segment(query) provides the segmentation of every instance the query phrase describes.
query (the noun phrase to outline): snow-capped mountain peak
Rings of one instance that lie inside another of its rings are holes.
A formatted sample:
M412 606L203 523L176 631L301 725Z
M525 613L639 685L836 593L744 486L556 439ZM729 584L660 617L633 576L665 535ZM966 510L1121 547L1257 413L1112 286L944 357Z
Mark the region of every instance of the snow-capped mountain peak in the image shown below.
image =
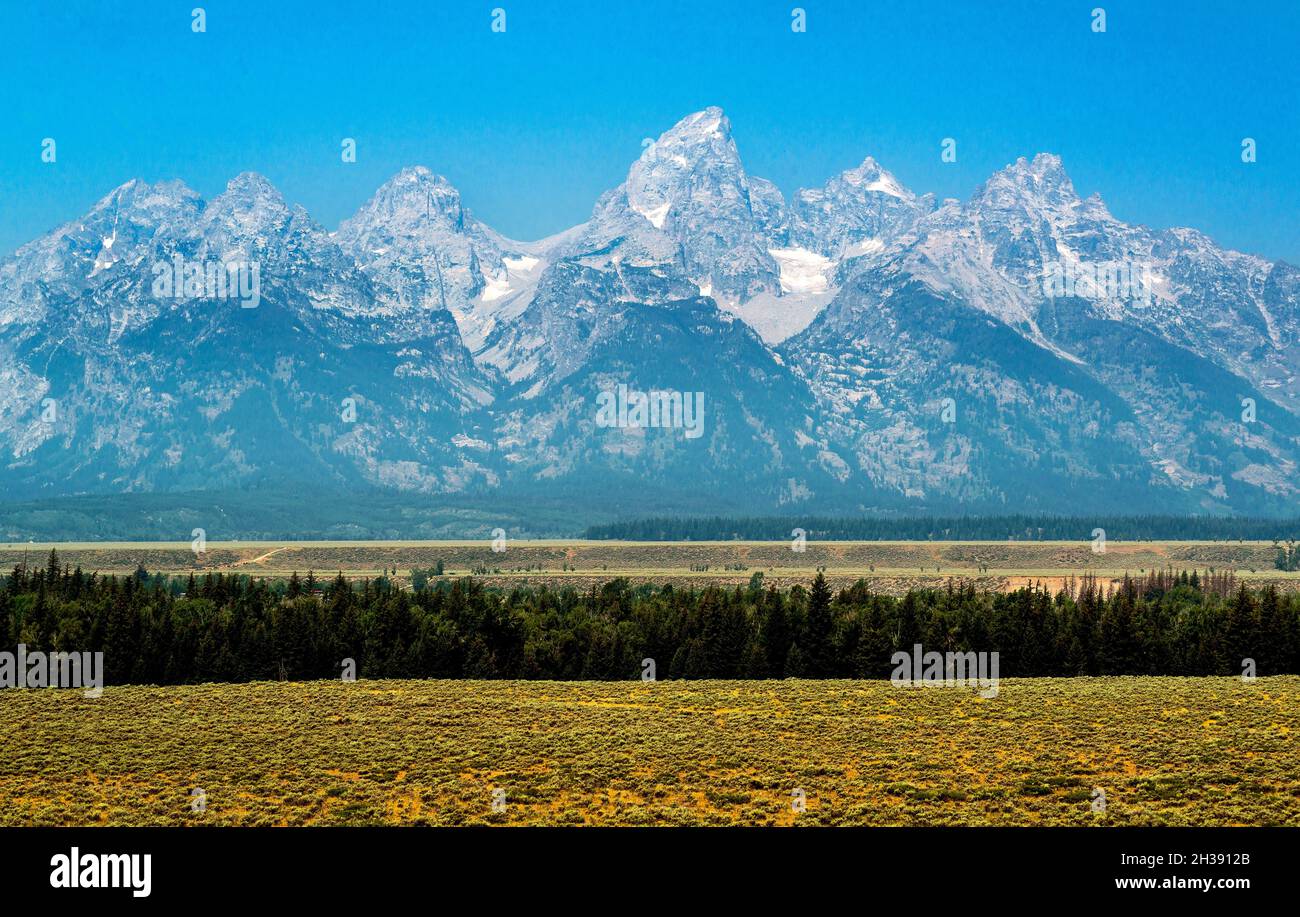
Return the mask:
M151 221L161 223L181 212L190 212L190 205L201 203L199 195L181 180L175 179L149 183L137 178L129 180L116 188L98 201L80 222L87 222L101 215L117 220L125 216L140 222Z
M1048 153L1039 153L1031 160L1022 157L993 175L976 194L976 202L979 207L1005 210L1016 208L1042 210L1056 210L1076 206L1080 200L1059 156Z
M340 227L340 236L347 237L362 234L381 226L390 231L402 229L412 233L427 232L433 225L459 232L465 228L467 217L459 192L447 179L422 166L404 168L378 189L370 200L351 218Z
M822 187L797 191L791 206L791 242L834 259L849 258L878 253L913 228L918 220L933 208L933 196L918 197L872 157L868 155L861 164L830 179Z
M509 243L480 224L463 205L459 191L446 179L423 166L405 168L379 188L355 214L340 225L333 238L376 280L397 291L401 298L426 308L462 309L483 292L493 278L506 275L502 243Z
M720 108L713 107L686 117L656 139L644 144L641 156L632 163L624 185L628 206L644 217L657 229L661 229L670 211L691 212L694 198L722 194L742 198L748 193L748 183L731 133L730 124Z
M1115 219L1097 194L1081 200L1059 157L1044 153L1007 164L964 202L916 194L872 156L788 200L773 183L747 173L723 110L711 107L683 118L631 159L624 181L600 197L588 222L538 243L513 242L477 220L451 181L420 165L398 171L331 234L255 172L237 176L209 203L179 182L125 182L76 219L0 260L0 486L104 492L234 486L284 473L295 479L457 493L562 480L594 492L593 480L764 494L776 506L807 500L838 512L914 502L1059 510L1080 494L1104 490L1119 505L1214 511L1270 511L1300 497L1300 270L1221 248L1195 229L1156 230ZM616 382L708 393L710 429L699 441L599 428L590 409L595 392ZM214 270L236 261L260 272L256 300L209 288ZM40 419L43 399L58 402L62 427ZM160 266L185 283L154 287Z
M861 188L865 191L883 193L904 200L911 200L916 197L911 191L902 186L894 176L882 168L873 157L867 156L857 168L844 172L841 177L846 184Z
M251 209L288 209L288 205L280 191L264 176L259 173L247 171L237 175L228 182L225 191L213 200L214 204L219 201L227 201Z
M640 156L631 164L624 184L601 196L579 247L597 250L615 242L639 261L648 256L661 260L664 240L678 246L689 279L697 288L706 289L726 300L743 300L763 291L780 291L778 266L767 250L784 239L772 236L784 232L784 202L771 182L750 182L731 134L730 123L720 108L712 107L685 117L655 140L646 142Z

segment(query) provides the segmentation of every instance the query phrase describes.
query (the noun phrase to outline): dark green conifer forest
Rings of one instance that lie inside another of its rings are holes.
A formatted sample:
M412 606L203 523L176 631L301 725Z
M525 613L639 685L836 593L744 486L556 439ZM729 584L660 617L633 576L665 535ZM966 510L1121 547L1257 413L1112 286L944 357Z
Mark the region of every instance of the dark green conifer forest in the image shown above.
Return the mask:
M645 659L654 659L657 678L888 678L893 653L917 644L939 652L998 651L1002 677L1100 675L1240 675L1248 658L1259 675L1300 672L1300 596L1238 585L1232 573L1167 570L1105 586L1085 576L1055 594L1031 587L1002 595L960 584L893 597L875 592L863 581L834 593L820 574L808 587L767 588L756 573L747 586L689 589L614 581L586 590L535 587L498 590L474 580L424 576L415 590L385 577L357 582L308 574L280 582L216 574L185 580L139 571L125 578L96 576L62 565L54 553L44 568L16 569L0 582L0 647L103 653L106 683L170 684L340 678L344 660L353 660L360 678L640 679Z

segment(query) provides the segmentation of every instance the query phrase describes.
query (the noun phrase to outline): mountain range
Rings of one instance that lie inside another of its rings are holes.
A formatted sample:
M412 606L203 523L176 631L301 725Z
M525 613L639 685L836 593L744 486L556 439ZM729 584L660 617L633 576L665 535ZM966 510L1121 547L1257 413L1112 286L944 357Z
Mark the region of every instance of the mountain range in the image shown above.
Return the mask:
M1058 156L1044 153L1006 165L965 201L914 194L873 158L787 200L772 182L747 173L722 110L694 112L645 147L621 184L599 196L586 223L539 242L514 242L478 220L449 181L423 167L404 169L331 233L257 174L243 173L209 201L177 181L123 184L84 214L0 260L0 494L10 500L60 496L241 490L292 485L319 493L396 492L527 501L544 496L610 512L991 512L1123 512L1294 514L1300 501L1300 268L1221 248L1196 229L1157 230L1116 220L1098 195L1080 199ZM672 423L601 421L597 399L621 386L632 392L703 395L703 435L690 437ZM256 297L181 284L193 267L255 271Z

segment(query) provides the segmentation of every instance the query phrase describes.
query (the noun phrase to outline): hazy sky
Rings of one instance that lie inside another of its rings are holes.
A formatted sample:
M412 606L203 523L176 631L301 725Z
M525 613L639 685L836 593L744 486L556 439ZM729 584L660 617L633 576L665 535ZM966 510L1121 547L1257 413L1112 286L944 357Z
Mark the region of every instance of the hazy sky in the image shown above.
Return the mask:
M1100 192L1117 218L1158 227L1192 225L1227 246L1300 263L1300 4L1292 0L1169 0L1165 2L912 0L681 0L449 0L345 2L207 2L207 33L191 32L191 9L204 0L40 3L0 2L0 254L76 216L128 178L180 178L209 198L241 170L259 171L331 230L400 167L421 163L450 178L479 217L512 238L537 239L584 220L599 193L621 181L642 143L690 112L716 103L727 111L747 170L774 180L787 195L874 156L913 190L966 199L989 174L1021 155L1059 152L1081 195ZM340 162L342 138L357 139L358 162ZM48 136L57 142L57 162L41 163L41 142ZM958 162L940 162L944 137L957 139ZM791 32L791 9L806 9L807 33ZM1106 7L1107 32L1093 33L1091 9ZM1245 136L1257 140L1258 162L1240 161ZM506 9L506 33L491 32L492 8Z

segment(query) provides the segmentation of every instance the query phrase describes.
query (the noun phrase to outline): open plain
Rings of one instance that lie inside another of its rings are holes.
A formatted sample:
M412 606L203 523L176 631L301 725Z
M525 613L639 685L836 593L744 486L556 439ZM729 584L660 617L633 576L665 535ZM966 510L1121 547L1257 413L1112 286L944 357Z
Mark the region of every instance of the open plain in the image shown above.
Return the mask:
M885 680L590 682L456 681L359 681L107 688L99 699L68 691L0 691L0 825L1221 825L1300 825L1300 678L1288 676L1245 682L1238 678L1007 678L994 699L960 688L898 687Z
M979 588L1006 591L1039 582L1054 590L1086 572L1111 581L1167 568L1227 571L1257 587L1272 583L1285 590L1300 590L1300 572L1276 569L1277 545L1262 541L1109 542L1101 553L1089 541L923 542L848 541L808 542L797 551L793 542L670 542L507 540L495 550L491 541L207 542L200 554L188 542L52 543L0 544L0 570L24 563L42 565L53 548L63 561L94 573L129 574L138 568L180 576L210 572L277 578L314 571L318 579L341 573L354 579L386 575L409 586L413 569L431 570L441 563L446 577L475 576L494 586L535 585L590 587L623 576L633 582L680 585L743 584L760 572L766 585L806 584L821 570L837 589L865 578L877 591L899 594L910 588L941 587L954 577L971 581Z

